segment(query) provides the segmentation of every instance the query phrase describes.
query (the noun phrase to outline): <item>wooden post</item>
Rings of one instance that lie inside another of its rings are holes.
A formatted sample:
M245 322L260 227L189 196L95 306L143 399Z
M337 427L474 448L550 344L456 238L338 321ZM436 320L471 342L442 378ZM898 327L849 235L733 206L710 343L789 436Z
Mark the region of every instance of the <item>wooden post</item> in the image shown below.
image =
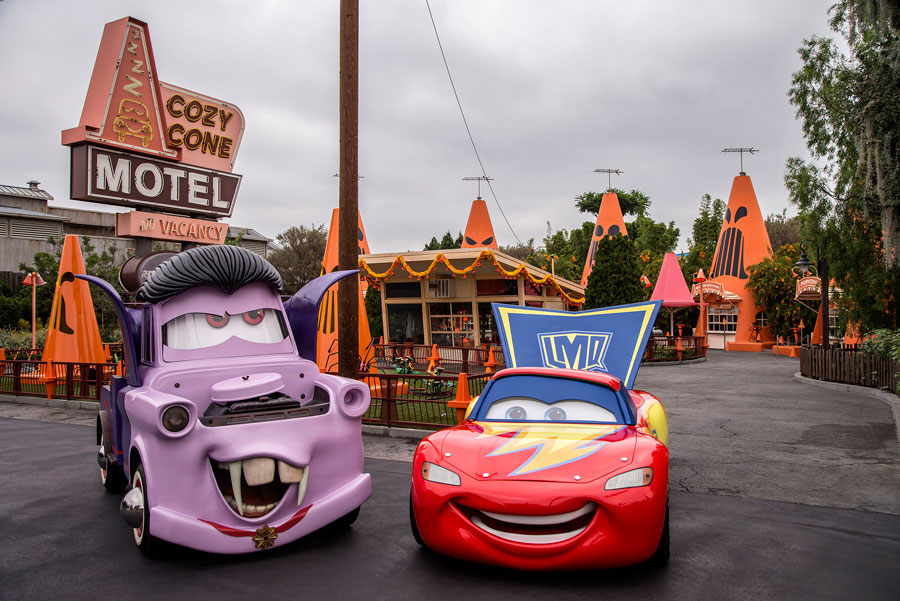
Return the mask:
M359 15L358 0L340 0L340 98L339 102L340 124L339 213L339 270L358 269L358 57ZM344 377L357 379L360 360L358 353L359 326L358 321L358 277L348 277L339 281L338 296L338 362L339 374Z
M820 286L821 294L820 298L822 317L822 347L828 350L830 342L829 304L829 285L827 259L819 257L819 264Z

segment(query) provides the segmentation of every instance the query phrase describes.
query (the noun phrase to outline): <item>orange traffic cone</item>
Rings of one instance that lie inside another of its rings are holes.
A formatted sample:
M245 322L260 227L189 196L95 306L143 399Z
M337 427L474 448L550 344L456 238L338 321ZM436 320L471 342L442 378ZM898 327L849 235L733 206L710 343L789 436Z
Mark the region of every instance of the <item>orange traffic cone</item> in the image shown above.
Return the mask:
M465 421L465 414L471 401L471 396L469 392L467 373L460 373L457 386L455 399L448 402L448 407L456 411L458 425Z
M429 360L427 371L432 371L440 364L441 358L438 352L437 348L437 344L433 344L431 357L430 355Z
M485 369L485 373L493 373L493 372L497 365L494 353L494 349L492 346L489 350L488 359L484 365Z

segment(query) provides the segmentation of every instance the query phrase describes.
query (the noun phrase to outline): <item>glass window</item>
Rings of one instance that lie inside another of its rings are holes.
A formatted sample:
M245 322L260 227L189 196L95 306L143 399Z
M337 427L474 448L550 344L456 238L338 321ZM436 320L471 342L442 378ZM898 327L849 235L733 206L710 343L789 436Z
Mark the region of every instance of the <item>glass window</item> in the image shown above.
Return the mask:
M444 346L461 346L470 343L474 340L474 321L471 311L472 303L461 302L445 303L429 303L428 306L431 332L432 336L432 343Z
M390 342L410 342L416 344L424 344L424 333L421 304L388 304L386 308L388 317L388 333Z
M387 298L420 298L421 294L421 289L420 282L418 281L406 282L390 282L386 283L385 294Z
M476 280L476 292L478 296L518 296L518 283L517 279L495 278L497 279L482 279Z
M499 335L496 328L494 317L491 307L491 303L487 302L479 302L477 306L478 314L478 323L480 339L481 343L496 346L500 345Z
M737 308L730 305L724 307L710 306L708 314L708 331L711 333L736 333L737 327L738 312Z

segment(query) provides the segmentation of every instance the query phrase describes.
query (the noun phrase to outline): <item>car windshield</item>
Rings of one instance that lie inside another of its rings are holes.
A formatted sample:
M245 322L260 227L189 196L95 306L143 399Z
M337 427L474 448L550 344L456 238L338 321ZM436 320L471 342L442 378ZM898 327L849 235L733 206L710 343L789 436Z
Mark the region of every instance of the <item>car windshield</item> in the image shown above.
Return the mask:
M624 423L620 399L615 391L598 383L569 378L531 375L502 377L492 382L490 387L482 396L476 409L475 419L491 421L597 423Z

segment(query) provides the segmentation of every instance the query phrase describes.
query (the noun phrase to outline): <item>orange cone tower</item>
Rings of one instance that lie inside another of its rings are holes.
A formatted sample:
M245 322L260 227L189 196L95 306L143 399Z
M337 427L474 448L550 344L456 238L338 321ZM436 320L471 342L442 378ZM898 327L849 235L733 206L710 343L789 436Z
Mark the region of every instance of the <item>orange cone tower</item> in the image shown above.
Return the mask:
M486 202L478 197L472 204L465 231L461 248L490 248L495 250L499 250L489 214Z
M317 366L324 371L337 367L337 292L338 288L337 284L328 289L320 305L319 312L317 342ZM363 293L366 288L366 282L359 282L359 354L363 362L369 358L372 339L365 307ZM333 209L323 266L323 273L329 273L338 269L338 241L339 209ZM370 250L360 215L358 219L358 238L359 254L369 254Z
M585 287L595 261L595 255L599 240L605 236L628 235L617 194L610 192L603 195L598 213L590 247L586 260L580 284Z
M759 342L750 342L751 328L754 324L758 310L753 295L746 286L749 277L747 268L771 256L771 245L750 177L746 175L738 175L734 179L711 270L710 280L721 284L725 291L737 294L742 299L738 304L738 317L734 341L727 344L727 350L749 350L760 351L773 345L774 339L766 327L762 329Z
M104 363L105 359L94 307L87 282L78 279L73 276L86 274L77 235L66 235L64 242L48 326L48 330L43 353L43 361L94 363Z

